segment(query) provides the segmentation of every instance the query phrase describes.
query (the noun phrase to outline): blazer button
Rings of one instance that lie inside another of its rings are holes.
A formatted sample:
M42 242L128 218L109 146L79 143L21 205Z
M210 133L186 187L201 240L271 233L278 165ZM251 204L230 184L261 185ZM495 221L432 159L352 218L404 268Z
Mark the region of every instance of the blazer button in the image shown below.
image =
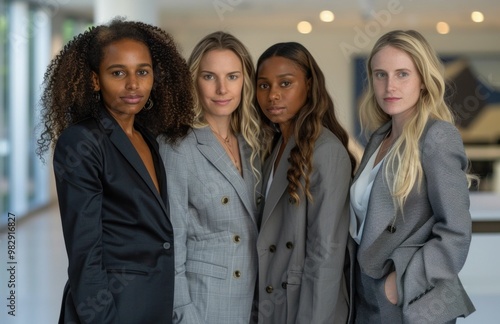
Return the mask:
M282 286L283 289L287 289L287 282L282 282L281 286Z
M276 246L274 245L272 245L269 247L269 251L272 253L274 253L276 250Z
M169 242L165 242L164 244L163 242L163 248L167 250L169 250L171 248L171 244Z
M292 242L287 242L286 245L287 249L293 249L294 246Z
M387 231L391 233L394 233L396 231L396 227L395 227L391 225L390 224L387 228Z
M259 196L256 201L257 205L261 205L260 204L262 201L262 196Z
M233 236L233 240L235 243L239 243L241 240L240 236L239 235L235 235Z
M234 278L240 278L241 276L241 272L239 270L235 270L233 274Z
M221 203L224 205L228 204L229 200L230 199L226 196L224 196L223 198L222 196Z
M266 292L270 294L273 292L273 287L270 285L266 287Z

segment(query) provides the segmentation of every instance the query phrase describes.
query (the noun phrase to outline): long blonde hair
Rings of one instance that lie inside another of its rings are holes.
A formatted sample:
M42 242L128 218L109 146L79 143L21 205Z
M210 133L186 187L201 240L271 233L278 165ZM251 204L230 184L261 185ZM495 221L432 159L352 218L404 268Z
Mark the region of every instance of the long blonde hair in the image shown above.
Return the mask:
M429 119L435 119L454 123L453 116L450 109L444 99L445 90L444 69L434 50L419 32L412 30L395 30L385 34L376 42L366 63L368 86L362 100L360 108L360 119L362 127L368 135L390 120L391 116L385 113L377 103L373 88L373 75L371 67L372 58L384 47L390 46L406 52L412 59L419 73L424 87L421 91L416 106L415 112L404 125L403 131L387 155L384 169L387 181L389 173L393 175L391 192L396 203L396 208L402 209L411 191L416 184L419 189L422 182L423 174L419 148L419 140Z
M188 63L193 81L194 112L195 114L193 125L194 128L201 128L208 125L205 116L203 107L198 95L197 80L199 73L200 63L204 55L210 51L223 49L232 51L239 57L242 63L243 73L244 78L240 104L231 116L230 129L235 134L241 134L250 147L252 151L250 160L252 171L258 181L262 177L253 162L257 159L262 160L261 153L261 131L259 114L254 104L255 87L254 86L255 71L252 59L246 47L234 36L226 32L218 31L210 34L201 39L192 52L188 60Z

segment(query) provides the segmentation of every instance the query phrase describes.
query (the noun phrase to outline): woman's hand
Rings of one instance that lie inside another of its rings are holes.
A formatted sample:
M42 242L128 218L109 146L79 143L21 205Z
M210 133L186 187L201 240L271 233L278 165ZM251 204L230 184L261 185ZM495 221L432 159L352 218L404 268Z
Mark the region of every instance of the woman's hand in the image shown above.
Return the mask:
M396 272L394 271L387 276L384 286L386 296L389 301L393 304L395 305L397 304L398 296L396 282Z

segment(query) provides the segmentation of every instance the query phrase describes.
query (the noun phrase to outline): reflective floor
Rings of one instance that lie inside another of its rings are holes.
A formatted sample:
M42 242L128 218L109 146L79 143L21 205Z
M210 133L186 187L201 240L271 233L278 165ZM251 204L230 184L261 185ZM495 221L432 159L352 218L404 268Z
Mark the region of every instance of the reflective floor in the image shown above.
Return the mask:
M18 222L15 229L15 263L8 264L8 247L14 245L8 241L7 233L0 232L0 324L50 324L57 323L63 287L67 278L66 270L67 266L67 261L57 206L53 206ZM457 323L499 324L500 306L500 261L498 250L500 246L500 234L474 234L468 260L461 274L462 280L476 307L477 311L466 319L459 319ZM15 316L9 315L11 300L15 296ZM15 284L15 293L11 295L9 285ZM14 266L12 276L8 269Z

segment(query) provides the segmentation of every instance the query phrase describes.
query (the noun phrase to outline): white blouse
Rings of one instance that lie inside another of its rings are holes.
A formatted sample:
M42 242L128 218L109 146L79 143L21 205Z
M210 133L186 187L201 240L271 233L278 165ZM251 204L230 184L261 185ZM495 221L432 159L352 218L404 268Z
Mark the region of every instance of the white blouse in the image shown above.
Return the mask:
M374 180L384 160L383 158L377 165L374 165L375 159L380 149L380 145L372 155L356 181L351 185L350 192L350 225L349 230L352 238L359 244L360 244L362 237L369 201Z

